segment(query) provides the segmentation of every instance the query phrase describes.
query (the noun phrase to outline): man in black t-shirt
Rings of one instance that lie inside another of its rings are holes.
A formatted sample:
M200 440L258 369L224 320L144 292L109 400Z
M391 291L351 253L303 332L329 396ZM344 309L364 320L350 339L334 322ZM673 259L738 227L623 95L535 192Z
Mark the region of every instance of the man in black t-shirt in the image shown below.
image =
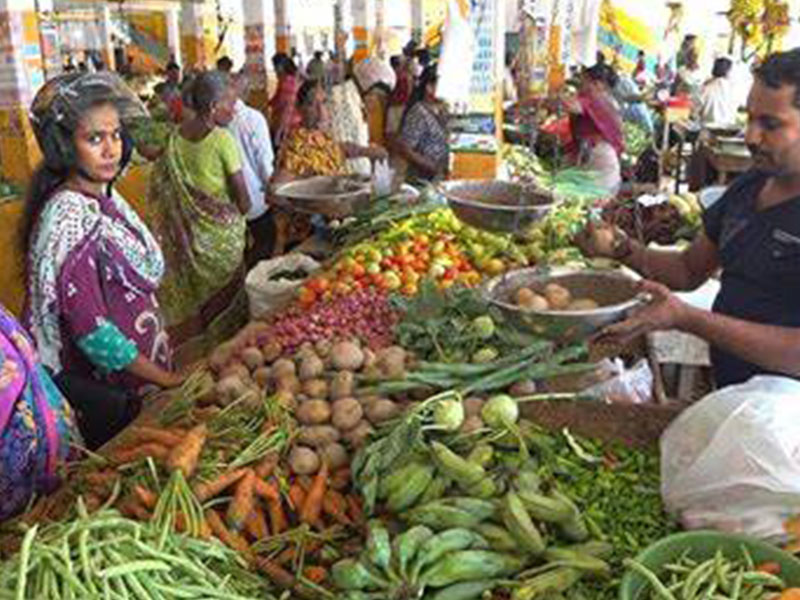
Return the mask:
M712 362L718 387L740 383L757 374L779 374L800 378L800 48L770 56L756 71L747 106L749 117L746 139L754 160L754 168L734 182L723 196L704 216L704 228L689 248L681 252L650 250L615 230L613 236L597 235L600 226L590 226L576 240L586 255L617 258L646 278L641 287L652 295L652 303L627 320L609 327L599 335L623 343L646 332L673 329L692 333L706 340L712 346ZM696 289L721 267L721 290L711 312L690 307L675 296L671 290L686 291Z

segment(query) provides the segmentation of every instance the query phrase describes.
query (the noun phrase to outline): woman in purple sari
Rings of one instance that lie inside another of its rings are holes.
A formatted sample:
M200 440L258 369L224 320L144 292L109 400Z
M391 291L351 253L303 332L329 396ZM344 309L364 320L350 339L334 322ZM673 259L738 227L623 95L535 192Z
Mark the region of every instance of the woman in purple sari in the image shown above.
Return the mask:
M22 510L35 493L49 493L58 482L58 468L68 455L70 441L78 441L70 409L48 375L40 365L31 341L13 317L0 305L0 522Z
M183 378L172 371L171 351L155 295L164 270L163 256L151 233L127 203L113 191L112 184L131 157L132 145L123 125L131 118L146 116L145 108L119 78L111 73L66 75L51 81L37 94L32 107L34 129L44 155L44 163L31 181L23 236L28 250L26 324L40 350L42 362L54 375L78 414L79 423L89 446L97 446L126 424L138 410L138 399L151 389L178 386Z

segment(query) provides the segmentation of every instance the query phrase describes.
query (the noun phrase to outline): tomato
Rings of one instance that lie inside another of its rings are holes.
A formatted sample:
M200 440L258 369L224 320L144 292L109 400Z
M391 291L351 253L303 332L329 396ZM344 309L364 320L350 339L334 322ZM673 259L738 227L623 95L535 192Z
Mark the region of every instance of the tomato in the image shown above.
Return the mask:
M417 284L413 283L407 283L402 287L401 291L404 295L409 296L415 296L418 292L418 288Z
M418 259L417 258L411 266L416 272L421 273L426 272L428 268L428 262Z
M456 268L452 267L446 270L443 277L446 280L454 280L458 275L458 271Z
M308 281L306 285L309 288L317 294L322 294L328 290L330 286L330 282L326 278L320 277L314 277Z
M366 270L364 266L360 263L356 263L356 264L352 266L351 271L352 275L356 278L361 278L366 274Z
M444 279L440 281L439 281L437 285L438 285L439 289L447 289L453 286L455 282L453 279Z
M390 271L385 274L386 284L388 289L395 290L399 288L402 284L400 277L396 271Z
M344 282L341 281L334 284L333 289L334 293L338 295L348 295L351 291L351 286Z
M298 295L298 299L301 305L308 307L313 304L316 300L316 293L309 287L304 286L299 289Z
M419 234L416 238L417 243L422 245L426 245L430 243L430 237L426 234Z

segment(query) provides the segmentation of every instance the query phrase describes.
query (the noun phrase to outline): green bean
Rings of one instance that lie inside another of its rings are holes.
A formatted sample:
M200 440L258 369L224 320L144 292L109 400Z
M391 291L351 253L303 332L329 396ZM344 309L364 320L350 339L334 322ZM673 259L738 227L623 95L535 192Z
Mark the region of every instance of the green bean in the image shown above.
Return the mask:
M30 557L32 545L38 531L38 525L33 525L26 533L21 546L19 565L19 575L16 590L16 600L25 600L25 590L27 583L27 573Z
M730 600L739 600L741 592L743 581L743 571L739 569L739 571L734 579L732 587L730 594Z
M785 588L785 582L779 577L768 573L757 571L748 571L743 574L743 583L750 585L758 585L768 587L774 587Z
M637 572L644 577L651 586L656 594L657 597L663 600L677 600L674 594L666 587L664 585L657 575L644 565L633 559L626 559L623 564L627 567Z
M170 566L165 562L158 560L144 559L146 560L134 560L112 567L106 568L98 573L98 577L105 578L114 578L134 573L152 571L162 571L169 570Z
M713 558L699 564L686 579L682 592L685 599L689 600L694 598L702 584L710 577L713 572L714 564Z

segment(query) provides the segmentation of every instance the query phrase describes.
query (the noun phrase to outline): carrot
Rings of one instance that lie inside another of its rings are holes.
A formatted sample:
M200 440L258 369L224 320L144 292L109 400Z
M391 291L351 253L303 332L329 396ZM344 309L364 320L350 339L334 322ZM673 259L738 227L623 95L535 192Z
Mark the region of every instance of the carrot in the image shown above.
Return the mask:
M354 494L349 494L345 497L347 502L349 515L353 522L360 525L366 522L360 497Z
M87 510L89 513L96 511L103 503L103 499L95 493L91 492L84 496L84 503Z
M233 500L229 503L226 520L229 526L235 531L241 531L254 506L254 494L255 474L252 469L247 469L247 471L237 484Z
M181 470L185 478L189 479L194 472L200 455L207 437L208 429L204 423L191 429L178 445L177 445L170 451L166 461L166 465L170 471Z
M779 600L800 600L800 588L787 588L780 594Z
M759 564L756 568L756 571L773 575L779 575L781 572L781 565L776 562L770 561Z
M348 517L347 512L348 506L345 497L339 492L330 488L325 494L323 502L323 509L324 513L334 518L336 522L345 525L352 525L353 521Z
M324 582L327 578L328 574L326 569L322 566L318 566L308 565L303 570L303 577L308 580L315 584L320 584Z
M273 561L280 565L286 565L294 562L298 557L300 546L295 543L277 555L277 557ZM322 543L317 540L310 540L304 545L303 552L304 556L308 556L320 549Z
M298 513L304 504L306 497L306 492L298 481L296 480L290 485L288 494L289 502L291 509Z
M200 502L203 502L218 495L227 488L240 480L249 469L243 468L224 473L215 479L201 483L196 484L192 487L195 495Z
M260 479L265 479L272 474L279 461L279 454L276 452L268 452L255 468L256 476Z
M119 464L131 463L144 458L149 457L159 460L163 460L169 453L169 449L160 444L151 442L134 447L116 449L110 456L111 460Z
M205 511L205 519L209 526L212 533L226 545L231 548L239 552L249 560L253 560L253 554L245 539L238 533L230 531L225 525L222 519L216 511L209 509Z
M350 484L351 476L351 470L347 467L343 467L333 472L331 476L330 487L336 490L341 491L347 489Z
M200 520L199 537L202 539L207 540L211 537L212 533L210 526L206 518L204 517Z
M306 475L302 475L296 477L295 481L300 485L303 491L307 493L311 487L313 480L312 478Z
M151 514L140 502L134 495L128 495L117 504L117 508L122 515L138 520L143 521L150 520Z
M143 506L150 510L154 509L158 500L158 496L152 491L141 485L135 485L133 488L133 492Z
M247 519L245 523L245 529L249 535L253 537L255 541L258 541L269 537L269 530L266 518L262 509L257 502Z
M280 500L280 494L276 484L274 482L268 483L260 479L256 479L254 483L255 494L267 501Z
M299 515L300 521L311 525L319 525L322 513L323 503L324 497L327 490L328 475L329 471L327 461L323 461L322 465L315 476Z
M279 498L278 499L268 500L268 509L270 520L270 529L273 535L277 535L284 532L288 529L288 521Z
M119 476L117 472L113 470L106 470L104 471L98 471L86 473L83 477L85 482L94 487L109 487L113 485Z
M174 447L180 443L183 437L172 431L146 426L135 426L130 429L130 434L124 438L128 441L135 440L145 442L155 442L168 447Z
M259 570L265 574L271 581L280 587L285 589L289 589L293 587L295 583L295 578L291 573L278 564L262 557L256 558L256 564Z

